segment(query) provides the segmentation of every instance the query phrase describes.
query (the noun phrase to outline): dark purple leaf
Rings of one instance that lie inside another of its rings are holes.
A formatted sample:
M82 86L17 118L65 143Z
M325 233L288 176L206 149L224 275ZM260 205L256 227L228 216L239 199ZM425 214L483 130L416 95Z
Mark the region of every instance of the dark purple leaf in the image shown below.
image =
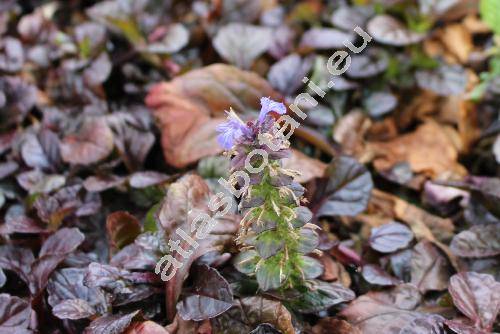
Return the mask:
M87 271L84 278L84 284L90 288L94 288L98 287L110 291L114 293L130 293L131 291L129 287L130 283L125 277L131 273L129 271L120 269L112 266L98 263L91 263L88 267Z
M494 256L500 254L500 223L495 224L489 224L472 226L469 230L463 231L456 235L454 237L450 245L450 250L456 255L462 257L485 257Z
M2 293L0 296L0 333L21 333L28 328L32 319L34 319L35 315L28 302L15 296L11 296L8 294Z
M44 243L40 251L39 256L41 257L47 255L66 255L72 252L78 248L80 244L84 241L85 237L77 228L62 228L48 238Z
M334 11L331 19L331 23L336 26L347 31L352 31L358 26L363 27L370 16L374 14L374 9L370 6L359 6L353 7L343 6L338 9Z
M281 332L279 331L273 326L269 324L264 324L261 324L254 329L248 334L281 334Z
M103 292L97 288L90 288L84 285L83 281L86 270L78 268L65 268L55 272L51 277L47 285L48 299L49 304L53 307L67 300L73 300L77 299L85 301L97 312L103 314L108 308L108 302Z
M72 135L65 137L60 146L62 159L68 163L86 165L92 164L104 159L112 152L114 144L113 141L113 133L103 118L95 118L85 122L77 135Z
M433 314L431 315L424 315L411 321L410 323L402 327L399 333L402 334L426 334L430 333L437 334L445 334L446 332L443 327L444 322L445 320L442 316Z
M0 163L0 180L10 175L16 171L19 167L19 166L16 162L12 161L7 161L9 162Z
M376 285L387 286L398 285L401 281L391 276L380 267L376 265L364 265L362 271L362 276L368 283Z
M341 215L354 216L365 210L369 200L373 186L373 182L370 174L364 166L358 163L355 159L344 156L334 158L334 159L327 169L325 175L328 179L324 191L321 195L323 197L316 212L317 216L336 216Z
M121 315L109 315L103 316L91 322L89 326L85 330L83 334L119 334L125 331L125 330L131 323L133 319L140 311L135 311L129 314Z
M20 205L12 205L7 211L5 215L5 223L0 226L0 234L25 233L40 233L46 230L41 226L34 220L27 216L24 210L24 207Z
M111 72L112 68L112 64L107 53L103 52L93 61L91 63L89 67L84 70L83 75L85 82L90 86L97 86L105 82L109 76Z
M131 175L129 179L129 183L131 187L140 189L142 188L146 188L150 186L157 185L163 183L169 179L169 176L155 171L144 171L142 172L137 172Z
M22 279L28 284L29 282L29 275L31 268L31 266L35 260L35 259L31 250L10 245L2 245L0 248L0 268L13 271Z
M155 141L155 136L147 128L150 124L144 125L143 123L140 127L132 126L133 123L137 123L138 119L127 120L130 122L126 122L126 117L118 120L111 124L114 131L116 133L115 138L115 144L122 158L129 170L134 171L141 168L145 160ZM149 117L147 121L149 124Z
M433 70L421 70L416 72L415 77L420 88L427 89L437 94L442 96L459 95L465 92L466 87L468 80L468 75L464 68L458 65L452 65L441 64L439 67Z
M372 229L371 234L369 241L370 246L374 249L380 252L385 253L390 253L408 246L413 238L413 233L409 228L402 224L393 222Z
M351 64L348 68L346 72L347 76L354 79L360 79L369 78L374 76L380 74L386 70L389 64L389 56L385 50L376 47L372 47L362 53L351 56Z
M4 76L0 78L0 100L4 100L0 104L1 111L0 114L0 128L7 127L11 125L16 124L22 121L27 113L35 104L37 100L37 90L35 86L26 82L20 77L10 77Z
M390 334L411 333L425 334L434 333L444 333L441 331L429 331L429 328L440 328L441 317L439 320L420 312L412 311L417 305L421 298L416 288L408 285L401 285L387 292L370 292L359 297L348 305L340 314L342 316L348 319L350 323L355 325L360 328L363 334L392 333ZM413 324L410 328L408 324Z
M253 63L254 60L262 54L267 51L271 43L271 32L269 28L238 23L232 23L219 29L218 33L213 40L213 46L222 57L229 62L243 69L249 69Z
M91 306L84 300L80 299L67 299L53 307L52 311L55 316L61 319L68 319L75 320L85 318L92 316L96 313L95 309Z
M110 264L114 266L130 270L136 269L137 270L152 269L155 267L158 260L158 256L153 252L151 250L147 250L134 243L126 246L113 256L110 261Z
M475 327L471 325L466 324L462 322L450 320L445 320L445 322L444 322L449 329L454 333L461 334L487 334L486 332Z
M367 97L363 102L364 105L368 112L370 116L377 118L383 116L391 111L397 106L398 102L397 98L393 93L387 92L381 91L383 92L376 92L370 93Z
M473 272L465 272L454 275L450 279L450 284L448 289L453 299L454 304L459 310L476 324L487 331L491 331L496 318L500 310L500 283L495 281L493 276L486 274L481 274Z
M312 28L304 33L301 39L300 46L310 48L321 50L328 49L337 49L345 47L344 42L354 42L355 36L351 33L347 33L343 31L331 28Z
M23 47L21 43L18 39L10 37L4 37L0 43L0 47L4 50L0 55L0 70L7 72L15 72L20 71L22 67L25 59Z
M112 175L106 176L90 176L82 183L85 189L90 192L100 192L114 188L123 185L125 182L125 178L120 176Z
M296 33L292 28L286 25L282 25L273 30L272 39L271 44L268 51L274 58L279 59L285 57L293 49L294 45L294 41Z
M273 87L285 95L290 95L296 92L304 84L302 80L312 68L312 61L311 57L303 59L297 54L292 54L277 62L271 67L268 73L268 80Z
M448 261L432 243L428 241L421 241L414 247L411 262L411 283L416 285L422 293L432 290L443 290L447 288L448 284L447 284L450 274Z
M30 133L26 135L21 148L21 154L27 165L33 168L46 169L52 169L60 162L59 149L59 139L54 133L48 130L44 130L37 135Z
M378 15L370 20L367 25L368 33L379 43L397 46L403 46L413 44L421 41L425 38L425 34L414 32L406 28L401 22L389 15Z
M181 317L185 320L192 320L199 321L215 317L226 311L233 306L233 295L229 284L216 270L205 265L196 266L194 276L196 279L194 283L194 292L186 297L177 304L177 309Z

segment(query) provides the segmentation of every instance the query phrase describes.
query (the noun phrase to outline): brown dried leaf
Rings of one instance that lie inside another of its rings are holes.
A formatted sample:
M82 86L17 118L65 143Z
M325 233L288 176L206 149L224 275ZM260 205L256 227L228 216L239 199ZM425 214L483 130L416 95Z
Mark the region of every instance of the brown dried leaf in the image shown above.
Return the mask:
M172 166L182 168L206 156L217 154L222 151L216 141L215 127L224 121L224 110L229 110L230 107L240 112L259 108L259 101L261 96L269 96L274 99L279 99L279 96L266 81L254 73L240 70L230 65L216 64L200 69L191 71L168 82L159 84L151 89L145 103L154 110L162 132L162 143L165 159Z
M370 142L367 149L372 152L377 157L373 160L375 168L379 171L384 171L390 169L398 163L407 162L415 173L421 173L429 176L435 178L446 175L453 175L462 176L466 174L464 167L457 162L458 155L458 151L452 140L448 137L443 127L433 121L428 121L417 128L417 130L411 133L403 135L393 140L386 142Z

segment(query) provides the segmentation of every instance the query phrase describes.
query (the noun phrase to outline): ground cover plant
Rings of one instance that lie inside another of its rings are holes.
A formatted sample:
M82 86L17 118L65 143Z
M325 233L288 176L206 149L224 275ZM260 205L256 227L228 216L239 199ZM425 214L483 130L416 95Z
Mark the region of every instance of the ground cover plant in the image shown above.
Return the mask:
M482 334L500 332L500 137L500 1L496 0L114 0L24 1L4 0L0 2L0 333L175 334L241 333L372 334ZM334 66L346 70L332 75L332 57L338 50L349 56Z

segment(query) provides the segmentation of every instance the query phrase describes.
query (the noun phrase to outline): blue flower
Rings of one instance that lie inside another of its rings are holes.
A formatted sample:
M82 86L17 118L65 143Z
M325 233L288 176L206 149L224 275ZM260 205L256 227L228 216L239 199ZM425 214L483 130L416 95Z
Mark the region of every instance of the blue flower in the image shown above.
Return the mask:
M261 97L261 110L258 118L258 122L261 123L265 120L266 116L271 112L275 112L281 115L286 113L286 106L282 103L274 101L267 97L263 97L262 99Z
M227 150L231 149L240 138L251 133L251 131L245 123L231 110L228 114L228 121L221 124L217 126L216 131L221 134L217 135L217 140L220 146Z

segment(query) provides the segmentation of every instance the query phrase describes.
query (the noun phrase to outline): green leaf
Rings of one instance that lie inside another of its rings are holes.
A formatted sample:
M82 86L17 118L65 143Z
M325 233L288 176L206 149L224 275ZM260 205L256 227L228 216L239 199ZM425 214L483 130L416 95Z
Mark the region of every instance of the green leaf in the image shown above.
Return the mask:
M320 262L315 259L312 258L307 256L302 256L300 261L301 269L306 279L311 279L315 278L319 276L323 273L323 267Z
M493 30L495 34L500 34L500 1L496 0L481 0L479 8L480 8L480 12L482 20Z
M257 263L259 260L259 258L256 251L254 250L248 250L250 251L245 251L241 252L234 258L233 262L236 269L240 272L248 275L249 274L253 274L255 271Z
M266 259L276 254L283 248L285 240L280 236L276 230L270 230L260 234L257 238L255 245L257 251L262 258Z
M261 289L265 291L272 289L276 289L280 287L288 276L289 274L289 268L281 264L281 256L275 256L268 259L260 261L257 267L256 274L257 281Z
M317 233L314 231L308 228L304 228L300 230L300 235L298 243L298 248L297 250L301 253L306 254L311 252L317 247L319 243L319 239Z
M338 304L355 299L355 295L353 291L339 284L323 282L318 280L314 280L310 290L304 293L301 297L289 302L290 307L299 312L304 313L312 313L321 311Z
M157 203L149 209L144 220L144 232L155 232L158 230L158 226L155 217L156 213L160 207L161 203Z

